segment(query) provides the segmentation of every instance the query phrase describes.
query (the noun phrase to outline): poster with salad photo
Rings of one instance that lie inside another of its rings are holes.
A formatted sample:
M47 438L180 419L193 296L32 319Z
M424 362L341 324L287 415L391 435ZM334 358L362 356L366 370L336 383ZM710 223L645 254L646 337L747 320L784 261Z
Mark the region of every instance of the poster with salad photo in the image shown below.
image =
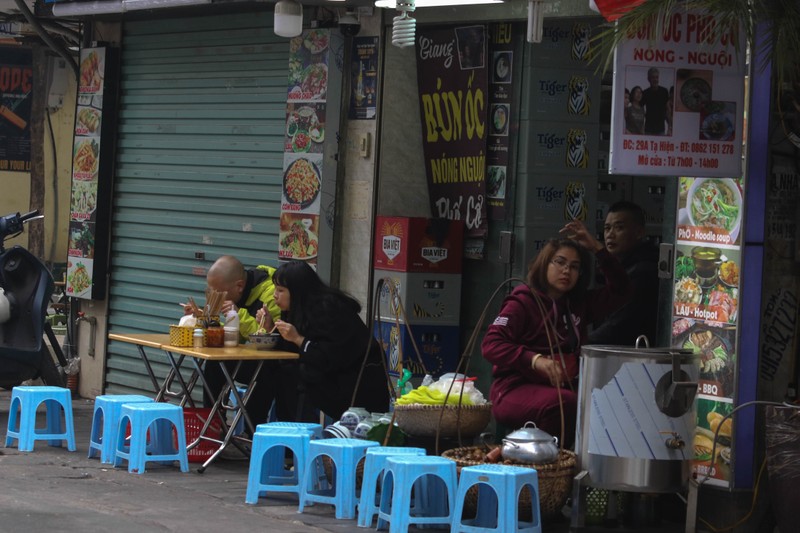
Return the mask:
M325 101L326 97L328 77L328 50L330 42L330 29L312 29L304 31L300 36L295 37L290 40L290 50L288 88L288 101Z

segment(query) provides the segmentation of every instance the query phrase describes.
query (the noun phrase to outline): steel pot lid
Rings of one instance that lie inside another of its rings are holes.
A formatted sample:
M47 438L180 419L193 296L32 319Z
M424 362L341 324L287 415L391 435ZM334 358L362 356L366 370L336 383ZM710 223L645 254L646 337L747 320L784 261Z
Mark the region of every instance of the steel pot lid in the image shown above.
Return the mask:
M506 436L506 439L517 443L536 442L553 442L554 437L545 431L538 428L533 421L527 421L523 427L513 432Z

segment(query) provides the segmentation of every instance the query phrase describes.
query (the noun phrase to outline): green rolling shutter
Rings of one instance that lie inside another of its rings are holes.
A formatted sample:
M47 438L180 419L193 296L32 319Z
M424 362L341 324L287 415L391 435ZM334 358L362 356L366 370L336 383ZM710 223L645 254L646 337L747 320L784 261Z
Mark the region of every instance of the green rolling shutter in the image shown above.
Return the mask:
M280 209L289 43L273 34L271 10L249 13L127 22L123 25L120 109L112 221L109 310L109 332L168 332L169 324L176 323L183 313L177 304L191 295L203 299L206 269L219 255L234 254L247 266L277 263L277 245ZM108 347L106 391L111 393L152 392L152 386L134 346L112 341ZM166 357L151 349L157 375L167 373Z

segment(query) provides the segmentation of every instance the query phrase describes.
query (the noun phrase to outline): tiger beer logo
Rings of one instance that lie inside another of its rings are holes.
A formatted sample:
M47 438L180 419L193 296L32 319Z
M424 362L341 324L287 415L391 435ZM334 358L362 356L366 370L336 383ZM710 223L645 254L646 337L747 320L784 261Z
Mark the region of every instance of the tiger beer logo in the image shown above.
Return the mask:
M570 181L565 188L565 195L564 214L566 220L577 220L586 221L588 212L588 205L586 201L586 189L584 183L575 181Z
M585 23L577 23L573 26L572 33L572 38L571 57L575 60L588 60L591 52L591 44L590 40L591 34L591 27Z
M569 83L568 113L576 115L589 115L591 103L588 92L589 88L589 81L587 77L583 76L572 76Z
M413 316L416 318L441 318L445 312L445 308L443 302L436 302L435 306L437 311L430 311L415 302L413 305Z
M385 278L385 281L381 288L380 297L380 303L383 305L388 305L390 310L393 315L397 315L401 305L399 293L400 293L400 280L398 279Z
M399 328L395 326L390 327L389 340L389 346L387 351L389 355L389 363L390 370L396 371L400 371L400 343L399 339L400 337Z
M570 168L588 168L588 160L587 135L585 130L581 129L570 129L567 136L566 166Z
M388 259L390 264L400 253L402 248L403 228L400 223L395 223L385 222L380 229L380 233L382 236L381 250Z

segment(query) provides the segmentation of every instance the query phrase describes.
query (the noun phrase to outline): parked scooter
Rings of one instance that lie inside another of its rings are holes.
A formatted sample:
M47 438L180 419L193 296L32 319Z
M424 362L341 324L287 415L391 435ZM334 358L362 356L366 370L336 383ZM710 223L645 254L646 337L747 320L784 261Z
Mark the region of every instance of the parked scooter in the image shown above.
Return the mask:
M16 213L0 218L0 387L10 388L27 380L39 377L47 385L64 386L63 368L67 365L67 361L50 324L46 320L47 309L55 288L53 276L44 264L26 249L18 245L6 249L4 244L6 240L21 234L25 223L43 217L37 210L24 214ZM47 346L42 340L46 334L61 367L57 367Z

